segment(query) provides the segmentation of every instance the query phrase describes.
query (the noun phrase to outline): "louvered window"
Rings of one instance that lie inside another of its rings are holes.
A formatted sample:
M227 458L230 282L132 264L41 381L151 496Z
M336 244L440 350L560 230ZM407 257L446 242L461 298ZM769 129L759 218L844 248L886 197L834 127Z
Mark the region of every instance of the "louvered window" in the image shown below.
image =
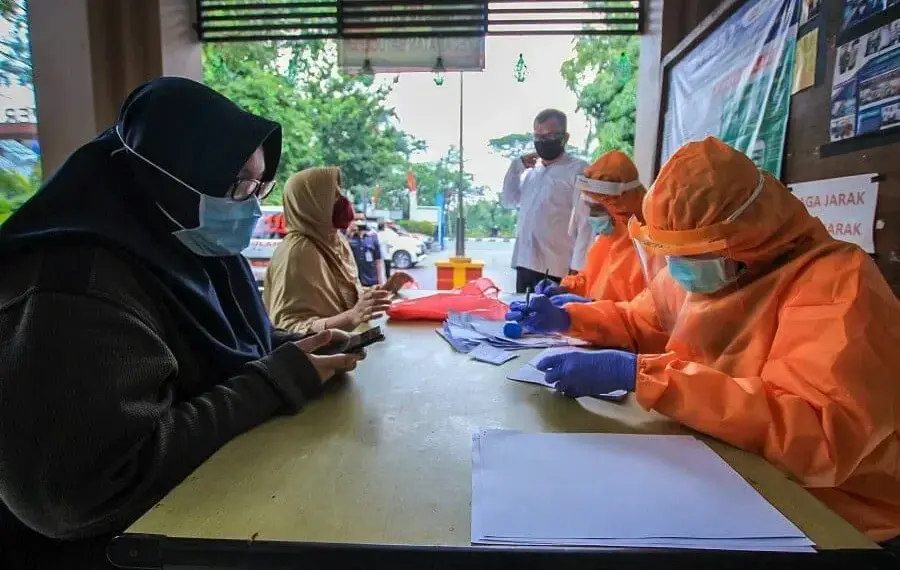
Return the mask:
M401 3L390 0L197 0L198 23L197 28L200 40L205 42L347 38L468 37L490 35L638 35L643 27L641 0L605 0L597 2L583 2L567 0L410 0Z

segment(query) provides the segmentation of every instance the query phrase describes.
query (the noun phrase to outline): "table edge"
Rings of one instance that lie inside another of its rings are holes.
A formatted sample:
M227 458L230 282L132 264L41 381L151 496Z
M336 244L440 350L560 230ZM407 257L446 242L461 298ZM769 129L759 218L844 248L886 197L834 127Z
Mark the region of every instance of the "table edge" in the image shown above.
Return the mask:
M806 553L663 549L607 550L561 547L462 546L326 543L179 538L158 535L125 533L114 538L107 548L107 557L115 567L136 570L155 570L178 567L246 568L251 567L291 567L302 562L305 567L322 568L358 568L363 561L366 568L399 570L428 568L434 570L470 568L513 568L525 570L578 570L601 567L631 569L673 570L720 567L735 570L765 568L769 570L784 568L793 570L843 568L858 570L895 567L897 558L884 549L832 549Z

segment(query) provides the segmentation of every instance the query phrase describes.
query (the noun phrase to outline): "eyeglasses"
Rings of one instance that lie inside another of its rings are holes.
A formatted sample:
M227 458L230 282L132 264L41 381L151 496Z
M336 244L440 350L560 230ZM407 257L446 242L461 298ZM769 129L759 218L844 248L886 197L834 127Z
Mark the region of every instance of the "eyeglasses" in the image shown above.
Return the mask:
M254 179L248 179L238 178L232 185L227 195L234 201L245 201L255 196L260 200L264 199L270 194L274 187L275 181L262 181Z

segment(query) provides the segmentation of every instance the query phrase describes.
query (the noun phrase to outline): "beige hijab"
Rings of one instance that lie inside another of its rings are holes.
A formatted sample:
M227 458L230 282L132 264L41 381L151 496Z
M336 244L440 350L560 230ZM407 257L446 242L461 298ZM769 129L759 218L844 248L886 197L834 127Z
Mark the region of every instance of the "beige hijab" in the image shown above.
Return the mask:
M356 303L362 290L358 277L357 267L347 240L332 227L332 215L335 203L340 194L340 170L335 167L305 169L289 178L284 189L284 212L287 235L277 247L266 273L263 301L275 327L300 333L317 332L324 328L323 320L351 309Z

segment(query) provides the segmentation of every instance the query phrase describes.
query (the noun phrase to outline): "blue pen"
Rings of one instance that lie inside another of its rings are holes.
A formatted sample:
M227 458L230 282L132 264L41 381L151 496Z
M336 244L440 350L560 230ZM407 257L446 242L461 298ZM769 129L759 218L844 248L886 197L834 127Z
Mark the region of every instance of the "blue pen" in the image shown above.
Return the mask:
M503 332L507 338L515 339L522 338L524 331L520 323L516 322L508 322L504 325ZM531 288L527 287L525 295L525 307L523 310L523 316L525 316L530 302Z

